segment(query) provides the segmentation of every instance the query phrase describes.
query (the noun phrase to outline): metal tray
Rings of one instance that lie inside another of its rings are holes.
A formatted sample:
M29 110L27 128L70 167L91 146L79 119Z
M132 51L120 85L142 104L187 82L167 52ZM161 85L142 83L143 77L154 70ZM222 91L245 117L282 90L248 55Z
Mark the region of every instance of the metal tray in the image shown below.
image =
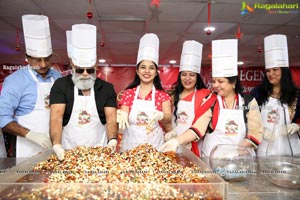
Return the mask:
M43 174L35 174L32 170L35 165L40 162L49 158L54 153L51 149L31 158L17 166L4 171L4 173L0 174L0 196L10 199L26 198L31 199L42 199L63 197L67 198L84 199L143 199L147 198L154 199L158 198L163 199L181 199L185 198L190 199L226 199L227 183L220 177L216 174L214 174L210 168L190 151L183 147L181 147L177 155L186 159L196 164L202 170L196 173L205 174L209 182L207 183L182 183L162 184L158 183L144 184L140 183L120 184L105 184L91 183L87 184L83 183L43 183ZM33 182L21 183L17 182L26 176L34 177Z

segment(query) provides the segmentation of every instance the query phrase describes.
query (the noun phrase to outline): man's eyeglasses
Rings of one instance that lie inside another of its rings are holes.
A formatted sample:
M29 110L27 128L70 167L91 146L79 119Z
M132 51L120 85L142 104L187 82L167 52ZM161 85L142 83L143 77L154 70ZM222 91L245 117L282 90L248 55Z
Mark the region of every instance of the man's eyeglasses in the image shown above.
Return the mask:
M76 67L75 72L80 74L84 73L85 69L88 74L93 74L95 72L95 68L77 68Z

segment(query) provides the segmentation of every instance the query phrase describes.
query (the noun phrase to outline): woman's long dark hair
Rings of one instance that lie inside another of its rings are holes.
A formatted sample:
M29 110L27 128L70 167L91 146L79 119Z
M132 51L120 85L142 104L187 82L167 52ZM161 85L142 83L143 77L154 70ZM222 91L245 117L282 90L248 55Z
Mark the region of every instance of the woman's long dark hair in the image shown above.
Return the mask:
M158 90L164 90L161 84L160 76L159 75L158 70L158 66L153 62L156 68L157 74L154 79L153 83L155 88ZM131 89L137 87L139 84L140 86L140 79L137 73L135 75L134 81L129 84L125 89L125 90L127 89ZM139 64L138 62L137 69L138 69L142 60Z
M280 67L281 71L281 78L280 82L281 88L281 95L280 99L279 99L282 104L288 104L290 107L297 97L298 90L299 90L295 85L292 79L291 73L289 68L287 67ZM270 95L272 94L273 90L273 86L269 81L267 77L265 71L265 75L264 78L262 82L257 88L258 96L257 100L259 105L261 105L266 104Z
M175 118L175 122L177 119L177 115L176 113L178 108L177 106L180 99L180 95L181 93L184 89L184 87L181 81L181 73L183 72L179 72L179 74L177 80L172 86L172 88L175 90L172 92L173 98L174 96L173 102L174 100L174 113L173 111ZM196 78L197 78L195 87L196 87L197 91L198 89L207 88L202 79L200 75L200 74L197 73Z
M243 97L244 96L243 91L244 88L243 87L241 84L241 83L238 76L234 76L230 77L224 77L228 79L229 83L234 84L235 82L235 86L234 90L235 88L235 93L238 94L239 94Z

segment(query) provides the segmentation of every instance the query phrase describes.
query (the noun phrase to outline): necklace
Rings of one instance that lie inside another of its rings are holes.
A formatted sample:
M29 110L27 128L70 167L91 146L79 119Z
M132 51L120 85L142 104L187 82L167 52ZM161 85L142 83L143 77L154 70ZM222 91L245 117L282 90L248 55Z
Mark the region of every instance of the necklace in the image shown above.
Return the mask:
M224 97L222 97L223 103L224 108L229 109L235 109L238 99L237 100L237 95L236 95L233 100L234 101L229 101L231 102L227 101L227 103Z
M276 99L279 99L280 98L280 94L276 94L272 93L271 94L270 96Z

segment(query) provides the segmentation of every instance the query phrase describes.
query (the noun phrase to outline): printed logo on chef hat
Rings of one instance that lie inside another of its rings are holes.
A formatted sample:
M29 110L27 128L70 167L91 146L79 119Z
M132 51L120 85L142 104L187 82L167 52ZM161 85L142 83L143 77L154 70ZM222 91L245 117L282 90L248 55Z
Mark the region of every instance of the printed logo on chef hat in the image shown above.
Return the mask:
M276 34L272 35L271 35L264 38L264 42L265 62L265 68L267 69L277 67L289 67L288 48L286 35Z
M140 40L139 45L137 60L136 64L138 65L142 60L149 60L153 61L158 67L159 53L159 39L157 35L153 33L146 33L148 34L144 34Z
M67 48L67 53L69 58L72 58L73 47L72 46L72 32L71 30L67 30L66 33Z
M22 20L24 36L26 50L26 54L30 56L35 57L41 58L50 56L52 53L52 48L50 32L49 23L48 17L43 15L22 15Z
M237 51L238 47L238 43L237 39L226 39L224 40L216 40L212 41L212 77L229 77L236 76L238 75L237 64L238 58L237 60L238 53Z
M86 68L93 67L96 63L97 58L96 51L96 26L88 24L77 24L72 26L72 51L71 55L72 61L75 65L79 67Z
M183 45L181 57L180 62L180 67L179 71L190 71L201 74L200 73L201 69L202 53L203 46L202 44L198 42L193 40L188 40L190 41L185 41Z

